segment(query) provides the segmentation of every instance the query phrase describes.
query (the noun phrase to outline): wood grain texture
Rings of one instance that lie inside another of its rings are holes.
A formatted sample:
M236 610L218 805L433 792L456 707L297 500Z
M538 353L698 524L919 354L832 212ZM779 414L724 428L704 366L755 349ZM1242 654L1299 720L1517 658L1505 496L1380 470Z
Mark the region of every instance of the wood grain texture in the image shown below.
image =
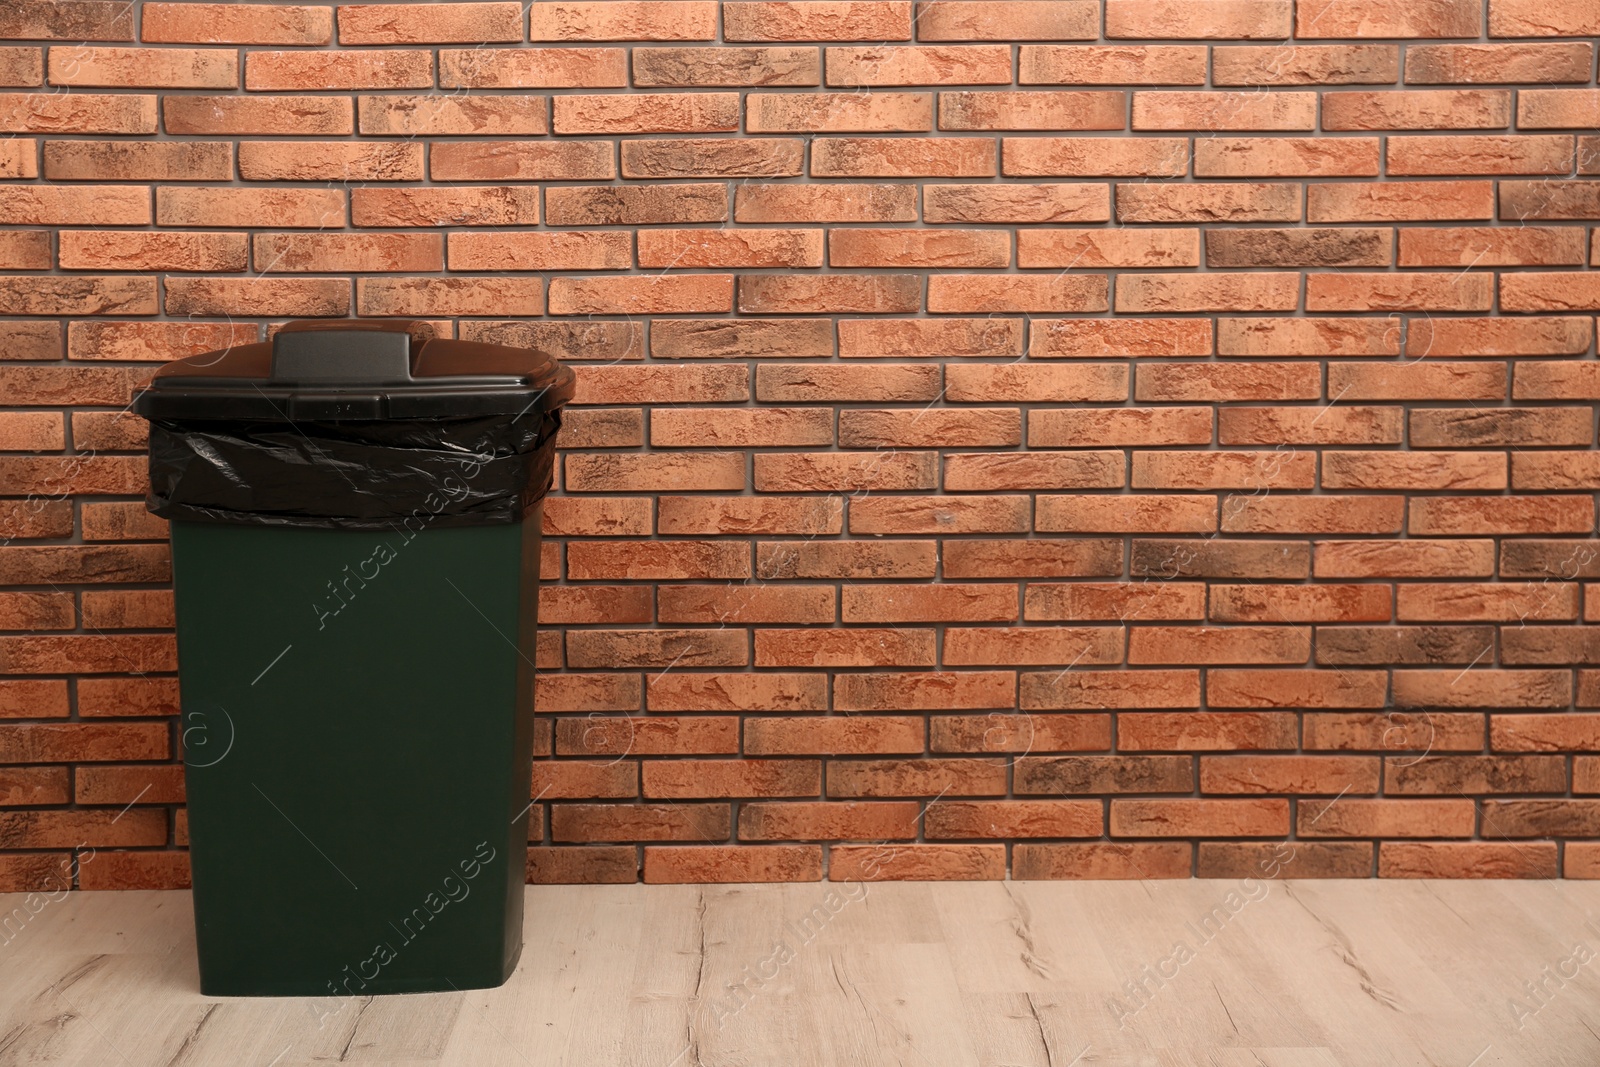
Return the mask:
M1573 882L1240 881L868 883L530 888L523 964L503 988L462 993L316 1000L204 998L198 995L189 896L175 892L76 893L56 902L36 896L31 917L26 895L0 896L0 916L13 916L0 945L0 1064L254 1065L302 1067L330 1062L478 1067L900 1064L927 1067L1358 1067L1380 1064L1469 1067L1575 1067L1600 1061L1600 1039L1587 1021L1600 1014L1600 989L1589 974L1600 938L1600 884Z

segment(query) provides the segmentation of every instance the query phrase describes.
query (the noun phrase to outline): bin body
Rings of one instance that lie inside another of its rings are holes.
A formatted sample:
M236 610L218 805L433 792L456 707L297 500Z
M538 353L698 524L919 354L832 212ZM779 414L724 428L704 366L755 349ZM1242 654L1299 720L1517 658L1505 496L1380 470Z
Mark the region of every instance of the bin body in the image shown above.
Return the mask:
M172 528L189 823L201 989L207 995L344 996L496 986L510 976L520 950L531 774L532 700L540 537L538 508L519 524L411 532L291 529L178 522Z
M170 364L135 403L152 424L150 509L170 519L191 868L202 994L336 998L497 986L509 977L520 955L530 799L541 515L561 403L571 395L571 374L537 353L457 342L417 342L391 326L377 339L364 339L344 323L294 339L300 363L258 344Z

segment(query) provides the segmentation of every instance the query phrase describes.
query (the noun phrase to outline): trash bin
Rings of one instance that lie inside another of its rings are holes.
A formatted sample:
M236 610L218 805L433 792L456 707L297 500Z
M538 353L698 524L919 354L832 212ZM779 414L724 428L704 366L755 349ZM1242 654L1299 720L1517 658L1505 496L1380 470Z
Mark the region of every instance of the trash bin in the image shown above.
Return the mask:
M572 396L572 373L542 353L428 337L422 324L342 321L293 323L265 342L182 359L163 367L133 403L150 424L150 511L171 520L184 757L201 991L207 995L355 996L496 986L508 979L520 952L530 791L541 501L551 482L560 407Z

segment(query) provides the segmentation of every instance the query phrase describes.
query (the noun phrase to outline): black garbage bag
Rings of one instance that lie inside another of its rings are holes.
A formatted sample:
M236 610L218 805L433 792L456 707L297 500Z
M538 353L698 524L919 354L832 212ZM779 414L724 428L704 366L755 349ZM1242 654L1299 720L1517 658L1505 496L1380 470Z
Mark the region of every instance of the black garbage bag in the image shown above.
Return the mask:
M528 350L445 340L422 340L416 324L348 322L296 324L279 332L273 343L248 345L180 360L163 368L135 400L133 410L150 420L150 511L167 519L313 528L378 529L486 525L518 522L552 485L560 408L573 394L573 375L549 356Z

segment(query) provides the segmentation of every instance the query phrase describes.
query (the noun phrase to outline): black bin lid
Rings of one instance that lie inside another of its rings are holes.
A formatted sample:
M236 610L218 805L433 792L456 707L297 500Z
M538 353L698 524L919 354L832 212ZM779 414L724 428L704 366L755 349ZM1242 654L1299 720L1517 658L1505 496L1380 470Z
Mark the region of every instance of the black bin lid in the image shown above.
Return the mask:
M500 415L517 416L537 405L547 412L568 403L573 393L573 373L549 355L529 349L429 337L421 321L309 320L284 325L270 342L247 344L180 359L165 365L135 397L131 410L148 419L203 420L368 420Z

